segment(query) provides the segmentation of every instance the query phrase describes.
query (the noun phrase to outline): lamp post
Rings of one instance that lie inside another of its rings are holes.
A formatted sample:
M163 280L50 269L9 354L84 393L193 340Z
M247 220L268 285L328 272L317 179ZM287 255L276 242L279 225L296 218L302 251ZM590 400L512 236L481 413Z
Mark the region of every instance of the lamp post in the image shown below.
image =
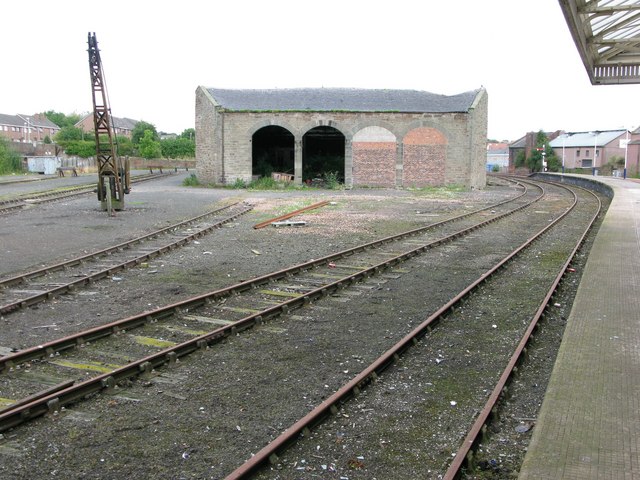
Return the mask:
M597 152L597 140L599 132L600 131L595 131L594 134L595 135L594 144L593 160L592 169L592 175L596 176L596 172Z
M625 152L624 160L623 179L627 180L626 179L627 171L627 157L628 151L629 135L629 131L627 128L626 130Z

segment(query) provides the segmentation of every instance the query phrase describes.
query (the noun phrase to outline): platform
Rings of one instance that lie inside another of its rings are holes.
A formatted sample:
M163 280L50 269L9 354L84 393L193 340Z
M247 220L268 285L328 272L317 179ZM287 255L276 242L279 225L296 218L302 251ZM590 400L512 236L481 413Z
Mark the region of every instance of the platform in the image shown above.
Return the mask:
M537 480L640 479L640 184L628 179L597 177L593 179L611 186L615 194L592 247L575 300L531 441L518 478L522 480Z

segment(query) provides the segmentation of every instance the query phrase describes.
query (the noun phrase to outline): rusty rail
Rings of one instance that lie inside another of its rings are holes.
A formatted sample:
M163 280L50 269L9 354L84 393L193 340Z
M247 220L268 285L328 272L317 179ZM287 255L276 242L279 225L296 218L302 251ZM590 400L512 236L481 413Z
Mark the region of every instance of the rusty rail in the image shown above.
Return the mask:
M235 480L247 478L256 472L268 462L276 463L279 454L297 439L300 435L316 426L331 414L338 411L338 407L359 393L361 389L371 383L388 367L399 360L400 356L418 341L451 310L469 294L486 281L496 272L507 265L513 259L556 225L576 207L577 197L569 188L561 186L573 194L574 200L570 208L517 248L486 272L479 277L429 317L360 373L301 419L287 429L243 464L227 476L225 480Z
M595 214L555 279L547 294L534 315L528 327L483 408L477 417L444 476L443 480L453 480L458 478L461 473L462 468L472 462L474 449L481 439L485 425L491 420L492 413L500 400L503 392L511 379L516 367L520 362L533 333L548 307L553 295L564 277L573 259L584 242L602 208L600 199L594 194L586 190L598 200L598 208Z
M267 226L272 223L290 218L299 214L303 212L319 208L326 205L330 203L329 201L322 201L294 211L284 215L277 217L271 219L254 225L253 229L259 229Z
M77 287L81 287L125 269L136 266L143 262L176 248L204 235L214 229L218 228L251 210L252 206L247 208L212 225L144 254L112 266L63 285L58 286L34 295L0 306L0 314L5 314L46 300L54 296L66 293ZM121 250L141 241L141 239L159 235L179 227L175 225L161 230L105 250L46 268L32 273L39 273L45 270L51 271L63 269L70 266L80 264L87 259L118 250ZM16 283L24 282L25 276L19 276L6 280ZM201 215L198 219L212 214L229 207L224 207L216 211ZM187 223L195 220L191 218Z
M309 292L301 297L291 299L212 331L161 351L107 373L92 378L59 391L22 405L0 413L0 432L18 425L23 422L82 399L89 394L98 392L104 389L112 389L119 381L147 373L155 368L175 362L179 358L201 348L220 341L228 336L262 323L267 319L289 311L294 308L326 295L344 285L368 277L437 245L450 241L461 236L463 231L459 231L444 238L414 249L401 255ZM58 351L70 348L154 320L181 313L185 307L191 308L199 306L221 297L223 292L239 291L253 288L258 284L272 279L288 276L292 270L307 270L321 263L326 263L341 254L335 254L321 259L255 279L218 291L203 295L159 309L73 335L62 339L25 350L0 358L0 371L8 371L17 364L28 360L51 355ZM523 205L500 216L505 216L522 209ZM488 224L496 221L495 217L481 223ZM366 250L368 244L351 250ZM389 239L385 239L373 243L382 244L387 243ZM467 231L475 231L479 226L475 225Z
M299 272L304 272L344 257L423 232L436 226L442 225L513 200L512 199L466 214L413 230L364 244L281 270L257 277L214 291L203 294L147 312L113 322L30 348L24 349L17 352L0 358L0 372L9 370L18 364L44 357L121 331L138 327L152 320L159 320L187 309L196 308L214 300L254 288ZM377 272L386 265L393 264L445 243L516 212L530 204L524 204L510 211L484 221L469 228L458 231L448 236L416 248L396 258L356 273L351 277L355 280ZM301 299L292 299L286 305L286 309L297 303ZM272 316L277 313L278 307L263 312ZM321 288L327 291L341 282L336 282ZM215 331L224 333L227 329L236 328L237 324ZM246 323L252 318L260 316L260 313L239 321ZM530 203L535 203L542 197L543 193ZM302 301L308 301L310 294L306 294ZM516 198L523 196L526 192Z

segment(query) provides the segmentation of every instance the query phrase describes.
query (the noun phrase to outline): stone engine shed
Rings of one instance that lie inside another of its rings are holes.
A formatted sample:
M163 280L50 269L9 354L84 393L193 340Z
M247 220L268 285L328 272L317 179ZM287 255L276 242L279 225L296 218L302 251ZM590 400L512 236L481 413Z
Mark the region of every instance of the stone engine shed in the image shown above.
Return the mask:
M202 182L233 185L238 179L248 182L257 177L275 172L290 174L297 184L333 171L346 186L397 187L419 187L457 184L482 189L486 183L486 155L488 96L484 88L451 96L412 90L348 89L336 88L247 90L206 88L201 86L196 89L196 154L198 177Z

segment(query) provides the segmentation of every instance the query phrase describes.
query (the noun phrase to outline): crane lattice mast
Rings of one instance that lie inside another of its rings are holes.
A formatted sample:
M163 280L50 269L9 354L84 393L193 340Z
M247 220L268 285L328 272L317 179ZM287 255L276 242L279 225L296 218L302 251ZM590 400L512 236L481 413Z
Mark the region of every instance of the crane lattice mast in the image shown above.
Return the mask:
M98 167L98 196L103 210L122 210L124 206L124 194L129 192L129 165L123 166L117 154L111 114L100 55L95 34L88 33L88 47L93 103L93 113L96 153L96 159Z

